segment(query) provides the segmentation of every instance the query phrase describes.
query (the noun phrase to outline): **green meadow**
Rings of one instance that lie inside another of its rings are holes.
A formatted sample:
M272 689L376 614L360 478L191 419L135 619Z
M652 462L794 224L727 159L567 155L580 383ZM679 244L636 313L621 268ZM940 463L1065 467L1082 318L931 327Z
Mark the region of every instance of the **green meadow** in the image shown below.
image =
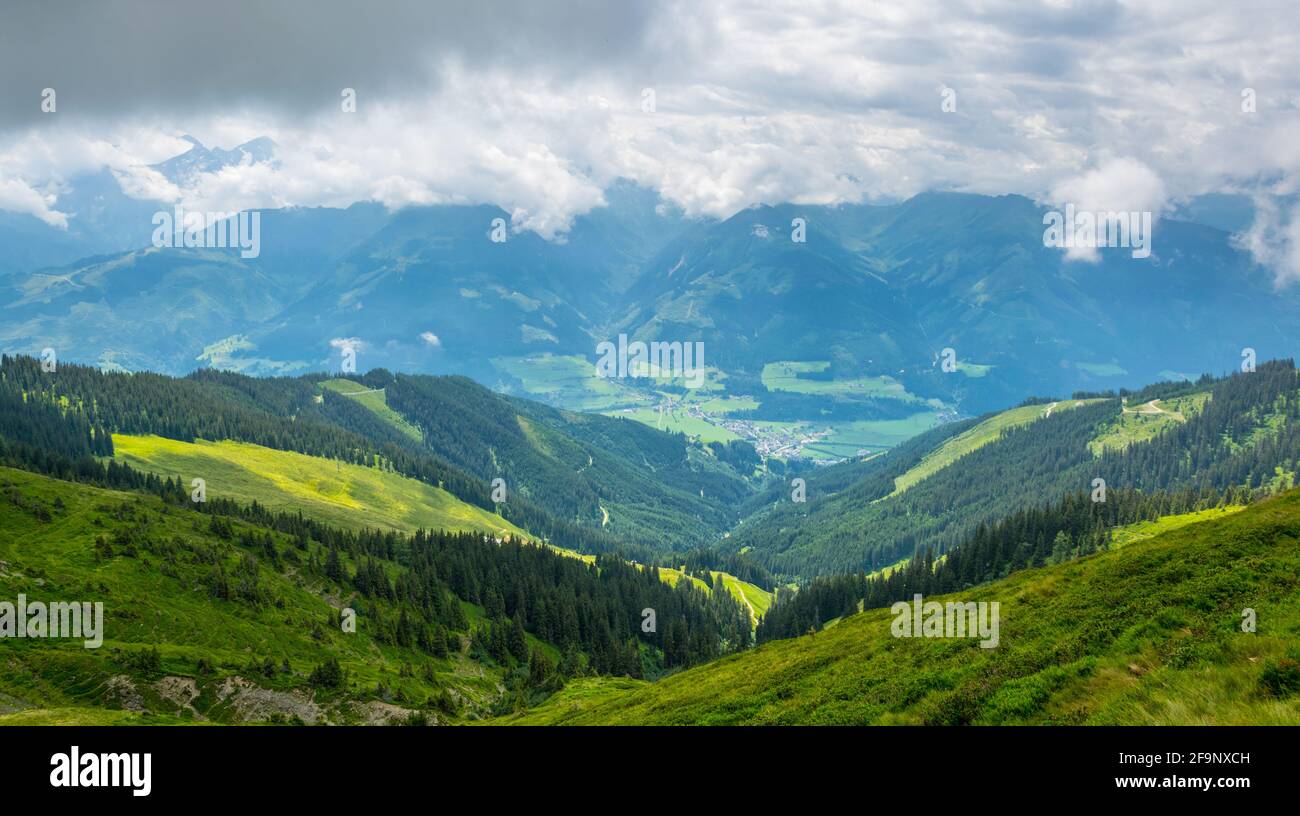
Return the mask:
M1168 428L1182 423L1199 411L1210 397L1210 393L1206 391L1169 399L1158 399L1139 405L1125 405L1120 415L1103 429L1089 444L1090 451L1097 457L1107 450L1121 450L1133 444L1151 440Z
M596 376L594 362L575 355L561 355L543 353L525 356L492 358L492 364L497 370L519 381L528 397L571 410L596 412L609 411L619 408L649 405L655 400L651 395L609 378Z
M890 610L878 609L852 615L816 634L776 642L647 684L602 680L576 682L535 709L495 722L527 724L1078 724L1171 725L1300 724L1300 490L1244 509L1166 530L1072 562L1020 572L998 582L937 600L999 602L1000 639L997 648L982 649L974 638L894 638ZM1242 631L1244 609L1256 613L1256 631Z
M320 387L348 396L364 406L406 435L418 441L423 440L423 435L419 429L387 405L386 398L383 389L370 389L359 383L345 379L334 379L319 383Z
M85 649L80 640L40 639L5 641L6 669L0 673L0 724L107 724L241 721L250 711L281 711L309 718L328 709L331 722L359 721L367 714L341 698L315 693L306 680L313 669L328 658L338 659L349 679L342 696L350 700L386 698L397 706L423 706L429 697L450 686L466 701L494 699L498 677L458 652L442 659L372 639L363 613L355 633L344 633L337 624L338 609L355 601L332 595L292 565L308 557L284 535L272 534L287 567L278 570L259 558L255 579L273 603L254 604L213 599L205 587L217 562L234 576L246 551L232 542L245 530L261 531L234 520L232 539L213 533L208 516L161 502L157 497L74 484L0 466L0 578L0 598L12 601L20 592L32 600L97 600L104 605L104 642L98 649ZM276 665L273 677L258 676L261 691L244 694L230 676L247 674L268 659ZM161 661L156 667L143 667L138 658L156 647ZM47 519L32 511L38 506L50 510Z
M762 383L770 390L833 397L869 397L898 399L911 402L924 402L919 398L910 394L902 384L888 376L824 380L799 377L800 374L819 373L829 369L830 361L780 361L765 364L761 374Z
M1066 400L1045 405L1027 405L1001 412L948 440L895 480L895 490L889 495L895 495L902 492L964 456L998 439L1004 431L1042 419L1054 411L1069 410L1097 400Z
M205 480L208 497L225 497L245 504L254 501L274 510L299 511L320 521L349 529L374 528L411 532L420 529L473 530L494 534L527 535L520 528L484 509L465 503L444 490L377 467L363 466L233 441L212 442L203 440L190 443L153 436L113 435L116 458L136 468L167 477L179 477L187 487L196 476Z

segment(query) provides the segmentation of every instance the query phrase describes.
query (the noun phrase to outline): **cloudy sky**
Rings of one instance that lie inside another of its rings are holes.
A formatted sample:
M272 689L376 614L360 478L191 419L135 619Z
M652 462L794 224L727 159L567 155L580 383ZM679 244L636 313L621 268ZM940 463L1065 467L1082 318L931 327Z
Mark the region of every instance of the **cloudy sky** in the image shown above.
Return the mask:
M1294 2L1227 3L1222 0L862 2L604 2L345 3L297 0L152 4L88 2L5 4L0 22L0 209L31 213L57 226L76 216L60 208L60 191L80 173L110 167L130 194L206 210L379 201L390 207L443 202L496 203L512 213L516 228L561 236L575 216L603 204L602 189L621 176L648 186L694 215L722 218L755 203L892 201L929 189L1018 194L1082 207L1168 210L1182 199L1209 192L1241 192L1257 198L1259 216L1242 241L1284 278L1300 278L1300 213L1292 213L1300 162L1300 9ZM221 148L266 135L278 143L278 164L226 168L179 190L146 166L187 150L184 133ZM356 112L343 111L343 89L355 90ZM55 112L42 112L42 93L55 90Z

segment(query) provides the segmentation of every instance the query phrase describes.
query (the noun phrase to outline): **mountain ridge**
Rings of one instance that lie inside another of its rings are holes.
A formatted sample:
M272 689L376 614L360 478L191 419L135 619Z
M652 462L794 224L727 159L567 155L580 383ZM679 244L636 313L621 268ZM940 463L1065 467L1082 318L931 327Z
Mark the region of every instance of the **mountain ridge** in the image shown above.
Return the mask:
M1163 372L1222 370L1248 345L1271 357L1300 340L1299 295L1274 289L1272 277L1233 246L1229 232L1165 217L1157 224L1154 257L1141 263L1118 251L1103 251L1098 263L1068 262L1041 242L1043 207L1024 196L926 192L895 204L762 205L717 221L688 219L650 191L624 180L609 186L605 205L577 218L565 238L550 242L509 230L501 244L489 240L493 218L511 224L509 212L487 205L412 207L387 214L375 205L262 211L265 256L248 263L276 285L227 297L230 316L182 338L176 353L159 356L152 332L169 305L199 300L200 281L186 281L184 250L167 251L175 293L159 292L164 307L120 301L103 319L140 325L147 341L84 331L75 307L91 308L101 300L34 303L21 295L35 287L37 268L0 270L0 290L8 293L6 347L31 353L62 345L66 359L98 363L108 354L130 368L184 373L202 364L205 347L235 342L241 349L216 360L222 366L258 372L304 373L336 361L330 341L355 337L374 367L466 375L487 383L510 378L492 359L546 351L592 358L596 343L623 331L642 339L707 340L708 356L744 383L775 360L823 359L836 377L891 374L913 392L979 411L1012 403L1032 385L1059 393L1154 379ZM254 140L227 151L195 146L171 161L270 161L275 149L270 140ZM946 347L987 374L942 377L935 360ZM111 259L99 257L39 273L76 278ZM1214 300L1229 319L1207 321L1192 304ZM118 194L105 213L151 207ZM272 318L239 303L246 297L274 305ZM788 240L794 218L805 219L807 242ZM232 274L220 265L209 273L215 287ZM151 225L141 222L134 250L146 244ZM1190 339L1170 350L1163 341L1174 335ZM438 338L435 346L419 339L425 331ZM484 323L499 327L485 338Z
M1296 624L1296 541L1300 534L1300 491L1294 491L1218 519L1199 522L1068 563L1023 571L988 586L926 600L1000 603L1001 632L997 649L980 649L975 640L892 637L890 609L859 612L814 635L773 642L649 684L618 679L577 682L534 709L495 720L494 724L547 725L637 724L641 725L954 724L1300 724L1300 701L1292 684L1296 653L1289 632ZM1269 623L1255 632L1242 631L1243 610L1252 610Z

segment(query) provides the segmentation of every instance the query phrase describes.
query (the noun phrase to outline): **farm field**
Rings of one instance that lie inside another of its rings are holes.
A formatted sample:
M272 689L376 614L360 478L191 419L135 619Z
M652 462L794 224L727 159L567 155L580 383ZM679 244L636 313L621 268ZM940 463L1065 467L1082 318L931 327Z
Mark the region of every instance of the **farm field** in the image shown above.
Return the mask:
M575 355L559 355L544 353L530 356L492 358L492 364L497 370L521 381L525 396L571 410L595 412L609 411L617 408L649 405L654 401L651 395L609 379L596 376L593 362Z
M890 398L920 403L924 401L908 392L903 385L889 376L866 377L826 380L799 377L800 374L819 373L829 369L829 361L800 362L796 361L782 361L765 364L761 375L762 383L770 390L824 396L853 398L858 397Z

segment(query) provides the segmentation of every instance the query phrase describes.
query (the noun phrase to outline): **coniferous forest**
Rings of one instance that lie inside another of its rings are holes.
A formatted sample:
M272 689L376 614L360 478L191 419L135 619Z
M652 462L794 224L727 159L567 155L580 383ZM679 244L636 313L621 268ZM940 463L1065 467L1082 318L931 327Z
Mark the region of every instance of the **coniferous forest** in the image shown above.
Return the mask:
M1288 747L1263 744L1300 718L1300 141L1300 4L1267 0L954 0L622 2L231 0L222 3L0 2L0 729L0 779L62 799L191 800L338 810L437 788L527 808L564 778L695 794L683 780L751 793L791 784L761 771L775 751L836 775L832 755L871 769L914 765L1015 782L1010 798L1033 802L1136 787L1195 790L1236 806L1245 790L1285 790ZM904 726L852 737L862 751L827 751L822 727ZM971 784L925 783L919 799L971 801Z

